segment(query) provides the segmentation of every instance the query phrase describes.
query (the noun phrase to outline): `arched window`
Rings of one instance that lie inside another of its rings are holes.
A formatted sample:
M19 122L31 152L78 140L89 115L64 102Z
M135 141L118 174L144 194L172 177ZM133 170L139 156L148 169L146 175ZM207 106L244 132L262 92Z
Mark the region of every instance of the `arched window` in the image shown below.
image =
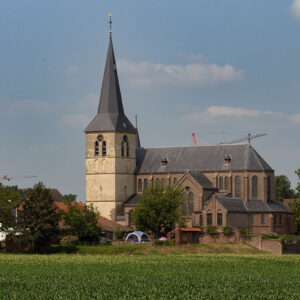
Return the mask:
M241 187L240 176L236 176L235 179L235 196L236 198L240 198L241 194Z
M160 187L160 182L159 178L156 178L156 186L159 187Z
M173 181L174 183L174 185L176 185L178 181L176 177L175 177Z
M145 192L148 188L148 180L146 179L144 179L144 190Z
M258 178L256 175L252 177L252 197L253 199L257 199L258 195Z
M192 216L193 210L194 212L194 194L193 192L189 192L188 197L188 215L191 216Z
M161 182L161 186L164 191L165 189L165 179L162 179Z
M271 200L271 178L269 175L267 178L267 200Z
M129 142L127 142L126 145L126 154L128 158L129 156Z
M121 154L123 158L124 156L124 143L122 140L121 145Z
M223 178L221 175L219 178L219 190L223 190Z
M225 176L225 185L224 189L228 191L228 178L229 177Z
M217 224L218 226L222 226L223 225L222 218L222 212L218 212L217 215Z
M199 216L199 225L202 226L203 226L203 217L201 213Z
M125 184L124 189L124 196L127 196L127 186Z
M142 178L138 179L138 192L142 192L142 179L140 179Z
M95 143L95 156L98 156L99 154L99 144L97 140Z
M102 143L102 156L106 156L106 143L104 140Z

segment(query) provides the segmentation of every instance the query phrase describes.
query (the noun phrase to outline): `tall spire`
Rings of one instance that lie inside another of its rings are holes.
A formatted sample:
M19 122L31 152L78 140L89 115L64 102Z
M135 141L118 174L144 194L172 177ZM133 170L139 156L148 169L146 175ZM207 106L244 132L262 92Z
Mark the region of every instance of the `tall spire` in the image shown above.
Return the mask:
M98 109L98 113L86 129L85 132L110 131L115 131L136 132L135 128L128 119L125 115L122 100L119 83L116 64L112 40L111 29L111 15L110 17L110 33L108 49L105 68L104 73L100 98Z

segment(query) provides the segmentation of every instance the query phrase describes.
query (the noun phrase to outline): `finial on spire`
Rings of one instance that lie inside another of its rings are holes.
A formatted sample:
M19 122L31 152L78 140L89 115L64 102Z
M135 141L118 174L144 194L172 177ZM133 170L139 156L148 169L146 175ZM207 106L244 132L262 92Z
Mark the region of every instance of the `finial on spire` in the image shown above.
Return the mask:
M110 31L110 37L112 33L112 15L113 14L109 13L109 23L108 21L109 25L109 29L110 27L109 33Z

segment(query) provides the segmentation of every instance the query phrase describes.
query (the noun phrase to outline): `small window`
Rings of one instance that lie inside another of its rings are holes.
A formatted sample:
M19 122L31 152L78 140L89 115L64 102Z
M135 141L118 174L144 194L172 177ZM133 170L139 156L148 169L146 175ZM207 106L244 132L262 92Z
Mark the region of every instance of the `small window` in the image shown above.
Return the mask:
M106 156L106 151L107 153L106 148L106 143L104 140L102 143L102 156Z
M129 156L129 142L127 142L126 145L126 152L128 158Z
M223 190L223 178L221 175L219 178L219 190Z
M252 177L252 197L253 199L257 199L258 195L258 178L256 175Z
M276 221L276 215L274 215L273 222L275 226L276 224L277 219Z
M191 216L192 216L193 210L194 212L194 194L193 192L189 192L188 197L188 215Z
M121 145L121 154L123 158L124 156L124 143L122 140Z
M217 224L218 226L222 226L222 213L217 213Z
M99 144L97 140L95 143L95 156L98 156L99 154Z
M282 215L280 213L279 218L279 223L281 226L282 222Z
M207 225L212 225L212 213L207 213Z
M166 165L167 167L168 159L167 158L163 158L161 161L161 166L165 167Z
M261 225L264 225L265 223L265 216L263 213L261 216Z
M144 179L144 190L145 192L148 188L148 180L146 179Z
M176 185L178 181L176 177L175 177L173 181L174 183L174 185Z
M224 189L228 191L228 178L229 177L225 176L225 188Z
M271 200L271 178L269 175L267 178L267 199L268 201Z
M199 225L202 226L203 226L203 217L201 213L199 216Z
M240 176L236 176L235 179L235 196L236 198L240 198L241 194L241 188L240 184L241 184L240 180Z
M142 178L138 179L138 192L142 192L142 179L140 179Z
M224 160L224 164L227 165L231 162L231 156L229 155L225 155Z

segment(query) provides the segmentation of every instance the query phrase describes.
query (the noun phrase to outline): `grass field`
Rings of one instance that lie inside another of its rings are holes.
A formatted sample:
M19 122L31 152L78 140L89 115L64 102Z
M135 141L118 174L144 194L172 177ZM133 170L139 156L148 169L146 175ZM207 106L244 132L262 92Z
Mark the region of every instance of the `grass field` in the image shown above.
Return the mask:
M0 255L0 299L7 299L300 299L300 256L245 255L217 255L213 254L207 255L80 255L60 255Z

